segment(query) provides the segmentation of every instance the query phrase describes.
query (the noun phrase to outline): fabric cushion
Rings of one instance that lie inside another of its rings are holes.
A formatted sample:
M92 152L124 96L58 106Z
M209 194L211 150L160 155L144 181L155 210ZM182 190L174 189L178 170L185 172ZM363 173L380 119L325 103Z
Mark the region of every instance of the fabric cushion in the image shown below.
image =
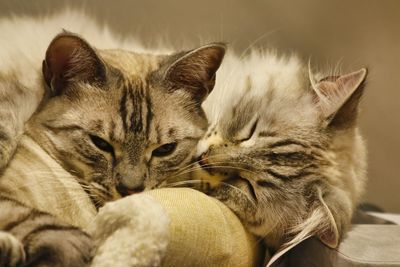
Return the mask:
M171 189L159 189L146 192L158 200L166 210L171 219L170 230L170 240L165 258L162 266L169 267L183 266L214 267L234 267L261 266L263 253L262 241L247 233L240 221L229 208L219 201L193 189L183 188L173 188Z

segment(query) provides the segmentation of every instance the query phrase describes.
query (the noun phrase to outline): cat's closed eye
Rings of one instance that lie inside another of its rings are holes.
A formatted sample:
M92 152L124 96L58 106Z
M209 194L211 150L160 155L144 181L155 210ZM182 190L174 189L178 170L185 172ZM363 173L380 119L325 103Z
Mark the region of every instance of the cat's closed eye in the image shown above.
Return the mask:
M172 143L168 143L161 146L154 150L153 149L152 156L157 157L162 157L167 156L171 154L175 151L177 144L178 143L174 142Z
M113 146L106 141L100 137L95 135L89 134L89 136L93 144L99 149L105 152L109 153L113 155L114 154L114 150Z

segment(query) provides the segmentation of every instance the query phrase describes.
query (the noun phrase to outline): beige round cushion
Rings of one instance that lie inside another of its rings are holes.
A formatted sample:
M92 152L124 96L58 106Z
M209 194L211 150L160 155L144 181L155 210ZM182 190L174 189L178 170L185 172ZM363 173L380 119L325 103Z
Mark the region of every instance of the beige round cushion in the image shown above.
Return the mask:
M170 239L166 255L163 261L163 266L168 267L182 267L186 266L195 267L235 267L260 266L262 255L262 242L247 232L239 220L232 211L219 201L193 189L181 188L171 188L169 189L159 189L145 192L158 200L165 209L171 220L170 229Z

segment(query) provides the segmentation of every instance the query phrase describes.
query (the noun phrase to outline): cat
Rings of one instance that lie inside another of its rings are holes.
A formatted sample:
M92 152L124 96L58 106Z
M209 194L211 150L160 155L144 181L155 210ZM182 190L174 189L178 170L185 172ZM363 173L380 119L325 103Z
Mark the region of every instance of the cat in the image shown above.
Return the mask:
M0 141L3 169L0 179L0 266L85 266L90 262L92 250L91 238L81 229L88 225L96 213L96 209L106 202L137 192L157 187L166 178L187 164L192 158L198 141L206 131L207 121L201 104L214 87L216 78L215 74L225 54L225 45L217 43L206 45L193 50L171 53L140 53L117 49L100 49L92 47L87 41L78 35L65 31L51 39L54 29L60 27L64 20L89 28L92 36L98 34L97 42L111 38L84 16L67 13L41 20L25 18L1 21L0 31L8 35L2 45L0 63ZM47 50L44 44L50 38Z
M223 202L235 212L249 231L264 238L266 245L275 251L296 243L310 235L318 236L323 242L331 247L336 247L349 225L352 214L363 192L366 179L366 149L357 124L358 106L365 87L366 69L342 75L323 75L323 73L312 74L311 69L295 55L283 56L271 51L253 51L247 58L242 59L232 53L227 55L218 73L219 79L213 91L203 105L210 123L209 130L198 146L199 164L193 164L192 182L203 181L200 189ZM190 172L190 167L184 172Z

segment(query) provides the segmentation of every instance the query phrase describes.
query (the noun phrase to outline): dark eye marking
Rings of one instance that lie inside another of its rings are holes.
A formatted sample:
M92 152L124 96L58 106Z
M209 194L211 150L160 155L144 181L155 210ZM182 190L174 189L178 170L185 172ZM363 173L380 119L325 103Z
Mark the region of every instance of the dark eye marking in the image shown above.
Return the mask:
M281 174L271 169L266 169L265 171L271 176L272 176L280 180L287 181L289 181L294 179L298 179L309 175L313 173L304 169L297 172L298 173L287 175L289 174Z
M167 156L171 154L175 151L177 144L178 143L175 142L171 143L165 144L152 151L152 156L157 157L162 157Z
M113 146L103 139L98 136L90 134L89 135L89 136L93 144L99 149L103 151L111 154L114 155L114 150Z
M280 152L278 153L274 152L270 152L264 155L273 163L281 163L298 161L301 162L305 164L310 162L316 158L311 154L306 153L301 151L297 151L293 152Z
M261 137L273 137L277 136L277 133L276 132L268 131L262 131L260 132L259 132L258 136Z

